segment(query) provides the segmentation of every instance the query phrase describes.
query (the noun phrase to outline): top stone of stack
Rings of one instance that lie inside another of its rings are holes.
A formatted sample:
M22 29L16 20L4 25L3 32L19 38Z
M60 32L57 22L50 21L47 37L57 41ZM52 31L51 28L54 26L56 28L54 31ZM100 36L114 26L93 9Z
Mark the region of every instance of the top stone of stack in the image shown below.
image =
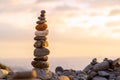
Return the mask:
M48 26L46 26L48 25L44 23L47 22L45 16L46 11L44 10L42 10L41 13L40 17L38 17L39 21L35 22L39 25L36 26L36 30L41 31L46 30Z

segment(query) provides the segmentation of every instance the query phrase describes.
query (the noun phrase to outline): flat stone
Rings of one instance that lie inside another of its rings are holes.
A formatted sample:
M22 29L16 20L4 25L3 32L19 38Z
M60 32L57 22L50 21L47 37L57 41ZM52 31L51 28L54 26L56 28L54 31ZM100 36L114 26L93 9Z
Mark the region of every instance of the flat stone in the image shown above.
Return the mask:
M46 16L45 13L40 15L41 17L45 17Z
M44 56L49 55L50 51L46 48L36 48L34 51L34 56L36 57L40 57Z
M36 36L35 35L34 40L42 40L46 41L48 39L44 36Z
M12 80L15 79L35 79L37 75L35 70L33 70L31 71L19 72L15 72L11 77Z
M49 67L49 63L45 61L32 61L31 63L33 67L41 69L48 68Z
M40 41L36 41L34 45L35 48L41 48L48 47L48 42L43 40L38 40Z
M104 71L98 71L98 75L104 77L106 77L110 75L108 72Z
M108 80L106 78L97 76L92 79L93 80Z
M36 22L38 24L43 24L48 21L44 20L41 20Z
M37 68L33 69L35 70L37 74L37 78L44 80L48 80L49 79L50 80L52 77L52 72L48 69L42 69Z
M38 19L43 20L47 19L44 17L38 17Z
M38 24L35 28L36 30L41 31L46 30L48 28L47 24L43 23L45 24Z
M36 31L35 34L37 36L47 36L49 32L48 30L43 30L45 31Z
M44 56L42 57L37 57L33 59L36 61L47 61L48 60L48 56Z

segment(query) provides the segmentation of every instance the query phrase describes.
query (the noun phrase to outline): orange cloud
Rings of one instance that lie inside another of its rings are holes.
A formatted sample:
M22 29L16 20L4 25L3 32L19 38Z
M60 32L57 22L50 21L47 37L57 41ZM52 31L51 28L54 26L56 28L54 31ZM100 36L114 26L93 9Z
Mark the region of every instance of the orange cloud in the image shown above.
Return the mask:
M115 9L111 11L109 15L109 16L113 16L120 15L120 9Z
M106 26L109 27L116 27L120 26L120 21L114 21L106 23Z

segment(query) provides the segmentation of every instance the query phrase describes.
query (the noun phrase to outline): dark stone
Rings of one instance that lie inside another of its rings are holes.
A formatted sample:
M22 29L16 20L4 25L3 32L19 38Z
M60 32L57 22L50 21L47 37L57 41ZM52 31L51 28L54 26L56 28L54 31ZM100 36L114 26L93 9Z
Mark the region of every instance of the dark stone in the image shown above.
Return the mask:
M44 17L38 17L38 19L43 20L47 19Z
M42 24L48 21L45 20L41 20L36 22L38 24Z
M93 80L108 80L106 78L98 76L97 76L92 79Z
M35 39L33 40L44 40L44 41L48 39L44 36L37 36L33 38Z
M48 60L48 56L44 56L42 57L37 57L33 59L36 61L47 61Z
M45 17L45 13L43 14L41 14L40 17Z
M57 66L55 70L56 74L57 72L61 72L61 74L64 70L61 66Z
M98 75L104 77L108 77L110 74L108 72L104 71L98 71Z
M41 10L41 14L45 14L47 12L45 10Z
M49 67L49 63L45 61L32 61L31 63L33 67L41 69L48 68Z
M50 51L46 48L36 48L34 51L34 56L36 57L40 57L44 56L49 55Z
M98 62L97 63L97 58L94 58L91 63L93 65L97 64Z
M39 40L41 41L36 41L34 45L35 48L41 48L48 47L48 42L43 40Z

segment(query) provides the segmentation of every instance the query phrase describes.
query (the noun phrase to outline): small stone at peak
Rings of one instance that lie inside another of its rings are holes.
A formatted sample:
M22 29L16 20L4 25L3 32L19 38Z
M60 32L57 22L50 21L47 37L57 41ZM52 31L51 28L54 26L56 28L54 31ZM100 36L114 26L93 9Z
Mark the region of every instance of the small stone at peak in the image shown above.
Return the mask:
M47 12L45 10L41 10L42 15L43 14Z

